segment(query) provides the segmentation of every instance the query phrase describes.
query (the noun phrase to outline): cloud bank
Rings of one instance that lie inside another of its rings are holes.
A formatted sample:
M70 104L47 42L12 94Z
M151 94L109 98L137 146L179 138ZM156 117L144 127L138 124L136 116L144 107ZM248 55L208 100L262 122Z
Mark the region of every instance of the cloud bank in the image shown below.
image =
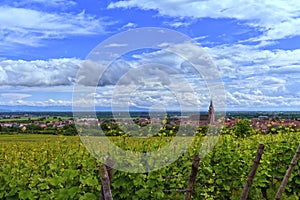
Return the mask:
M19 60L6 60L0 61L0 86L18 86L37 87L50 86L73 85L74 79L82 61L77 59L66 59L54 59L46 61L42 60L29 61Z

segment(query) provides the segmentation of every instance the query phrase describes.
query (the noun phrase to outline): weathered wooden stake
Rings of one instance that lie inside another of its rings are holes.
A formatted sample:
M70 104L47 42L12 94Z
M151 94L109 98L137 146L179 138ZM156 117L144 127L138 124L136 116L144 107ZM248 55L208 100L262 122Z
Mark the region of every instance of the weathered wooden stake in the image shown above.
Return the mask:
M279 200L281 197L284 191L287 184L289 178L293 170L293 169L297 163L298 160L300 155L300 145L299 145L295 154L294 155L294 156L284 177L279 188L277 193L275 197L275 200Z
M186 192L185 200L191 200L192 193L194 192L194 187L196 179L196 178L198 171L200 159L200 156L199 155L195 155L193 160L192 167L189 180L188 186Z
M113 168L114 164L114 160L109 157L107 157L106 161L106 165L102 165L100 168L101 176L101 180L102 184L101 187L100 200L112 200L111 188L112 180Z
M251 186L253 182L254 177L256 173L259 163L263 153L264 146L263 144L259 144L255 159L254 160L253 165L249 174L248 177L247 181L242 194L240 200L246 200Z
M112 183L113 172L114 162L115 162L112 158L108 157L107 156L106 163L106 167L110 182L110 187Z

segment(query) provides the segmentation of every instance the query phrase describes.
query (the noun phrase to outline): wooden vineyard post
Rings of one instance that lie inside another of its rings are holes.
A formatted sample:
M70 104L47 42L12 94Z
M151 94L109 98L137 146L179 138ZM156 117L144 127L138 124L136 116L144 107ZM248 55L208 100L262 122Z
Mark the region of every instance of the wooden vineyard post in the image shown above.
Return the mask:
M284 191L287 184L289 178L293 170L293 169L297 163L298 160L300 155L300 145L299 145L295 154L284 177L279 188L277 193L275 197L275 200L279 200L281 197Z
M264 146L263 144L259 144L255 159L254 160L253 165L247 179L247 181L242 194L240 200L246 200L251 186L253 182L254 177L256 173L259 163L263 153Z
M107 157L106 161L106 165L102 165L100 168L101 176L101 183L102 183L101 187L100 200L112 200L111 188L112 180L113 168L114 164L114 160L108 157Z
M188 186L186 192L185 200L191 200L192 193L194 192L194 187L196 179L196 178L198 171L200 159L200 156L199 155L195 155L193 160L192 167L189 180Z
M107 156L106 163L106 169L109 177L110 185L111 187L112 182L113 170L114 164L114 160L112 158L108 157Z

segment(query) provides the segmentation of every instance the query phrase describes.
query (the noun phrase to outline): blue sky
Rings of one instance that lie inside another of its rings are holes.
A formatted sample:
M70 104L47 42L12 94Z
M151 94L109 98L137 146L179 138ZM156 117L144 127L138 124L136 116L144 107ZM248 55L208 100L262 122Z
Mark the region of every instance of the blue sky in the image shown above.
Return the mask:
M19 106L71 106L74 82L76 75L82 64L91 51L101 42L120 32L136 28L149 27L159 27L171 29L187 35L194 40L198 42L209 55L219 70L225 89L227 110L300 110L300 5L298 0L257 1L247 0L241 1L227 0L223 1L211 0L202 1L184 0L128 0L122 1L90 0L73 1L69 0L21 0L17 1L1 0L0 6L0 105ZM152 102L169 103L173 101L167 94L159 96L148 91L132 97L133 105L139 107L147 106ZM182 64L180 59L174 59L174 56L157 52L144 52L134 56L142 60L150 58L169 66ZM98 106L110 106L113 84L103 84L94 95ZM127 63L118 65L122 69L127 66L130 70L137 63L132 60ZM208 105L210 97L206 95L202 102L204 109ZM113 69L107 77L121 77Z

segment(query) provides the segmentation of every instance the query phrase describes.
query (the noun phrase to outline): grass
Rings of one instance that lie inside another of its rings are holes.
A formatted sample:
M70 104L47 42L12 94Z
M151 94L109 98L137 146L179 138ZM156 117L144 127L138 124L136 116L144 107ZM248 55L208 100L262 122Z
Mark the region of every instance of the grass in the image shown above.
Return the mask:
M31 118L25 117L21 117L23 118L10 118L0 119L0 122L15 122L26 121L30 121L28 120L33 121L31 120L36 121L40 119L41 118L37 117Z
M69 140L74 139L79 141L79 137L77 136L63 136L51 135L33 134L16 134L14 135L0 135L0 145L1 143L18 142L33 142L35 143L49 141L55 141L59 139L65 139Z

